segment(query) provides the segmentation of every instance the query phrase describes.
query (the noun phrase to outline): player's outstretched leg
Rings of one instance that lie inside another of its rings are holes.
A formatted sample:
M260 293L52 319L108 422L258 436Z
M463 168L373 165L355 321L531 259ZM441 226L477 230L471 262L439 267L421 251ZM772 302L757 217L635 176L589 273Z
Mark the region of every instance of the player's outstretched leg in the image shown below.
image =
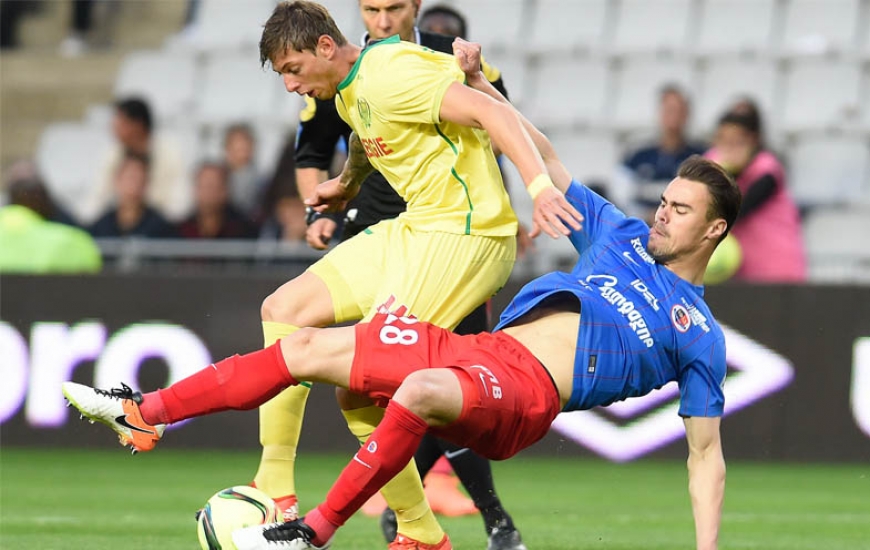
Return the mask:
M161 438L165 428L165 424L149 424L143 419L139 406L142 402L142 394L134 391L123 383L121 388L102 390L71 382L64 382L61 389L68 402L68 406L73 406L80 411L83 418L87 417L91 422L98 421L108 426L117 433L122 445L130 447L134 453L142 451L150 451Z
M300 532L283 530L276 524L241 529L232 535L238 550L254 550L271 548L267 543L274 542L273 548L306 548L328 544L334 534L362 505L376 491L382 487L410 462L423 436L430 426L443 426L455 422L462 410L463 393L458 377L451 370L438 368L414 372L406 377L387 407L382 421L348 464L327 495L326 500L300 520L314 533L309 537ZM435 543L422 543L400 534L389 546L390 550L451 550L452 546L446 534Z

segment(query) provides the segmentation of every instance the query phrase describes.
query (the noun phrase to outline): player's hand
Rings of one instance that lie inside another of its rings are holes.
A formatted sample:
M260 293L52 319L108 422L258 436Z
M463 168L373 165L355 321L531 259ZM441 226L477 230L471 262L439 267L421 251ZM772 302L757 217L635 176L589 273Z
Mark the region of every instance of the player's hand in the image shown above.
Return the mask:
M453 41L453 52L459 66L470 80L479 76L481 71L481 44L470 42L458 37Z
M341 184L340 178L336 177L321 183L316 186L312 195L304 201L306 205L311 207L318 212L331 212L344 210L346 203L356 195L358 188L347 188Z
M307 244L317 250L322 250L326 249L338 226L336 221L327 217L321 217L312 222L308 227L305 235Z
M543 189L534 199L533 228L529 235L532 239L543 232L556 240L561 235L569 235L572 230L581 230L583 217L565 198L562 192L554 186Z

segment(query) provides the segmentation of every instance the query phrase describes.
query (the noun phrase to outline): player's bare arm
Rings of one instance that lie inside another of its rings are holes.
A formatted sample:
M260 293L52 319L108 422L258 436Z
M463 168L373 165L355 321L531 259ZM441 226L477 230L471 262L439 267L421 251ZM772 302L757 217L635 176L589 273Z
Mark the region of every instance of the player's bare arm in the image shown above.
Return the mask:
M295 175L297 187L300 197L307 198L312 196L316 187L329 179L327 171L312 167L296 168Z
M696 536L696 545L698 550L716 550L721 519L722 506L724 497L726 470L722 450L720 434L720 417L690 417L684 419L689 452L688 462L689 488L695 522Z
M348 145L348 158L340 175L320 184L316 187L313 195L305 200L305 204L312 207L318 212L335 211L343 209L347 201L356 196L362 183L374 170L369 162L362 144L357 135L352 132Z
M567 201L564 196L553 184L542 159L512 106L498 102L482 93L457 82L448 87L441 104L440 118L454 123L486 130L495 144L516 166L535 204L533 215L534 227L531 234L535 236L542 230L553 238L569 234L571 230L580 230L582 217Z
M467 76L467 85L486 94L501 103L513 106L506 97L498 91L486 77L482 70L480 44L467 41L457 37L453 43L454 54L460 67ZM572 180L570 173L561 161L548 138L520 113L514 108L522 123L542 157L544 161L548 172L555 186L562 192L566 192Z

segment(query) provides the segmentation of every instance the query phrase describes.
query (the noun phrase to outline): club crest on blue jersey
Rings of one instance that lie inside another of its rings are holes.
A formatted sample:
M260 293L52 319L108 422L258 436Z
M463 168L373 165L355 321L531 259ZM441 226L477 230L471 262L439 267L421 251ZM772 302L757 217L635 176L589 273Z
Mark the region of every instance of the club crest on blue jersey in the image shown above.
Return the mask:
M687 332L691 325L691 319L686 308L679 304L675 304L671 310L671 319L676 329L681 333Z

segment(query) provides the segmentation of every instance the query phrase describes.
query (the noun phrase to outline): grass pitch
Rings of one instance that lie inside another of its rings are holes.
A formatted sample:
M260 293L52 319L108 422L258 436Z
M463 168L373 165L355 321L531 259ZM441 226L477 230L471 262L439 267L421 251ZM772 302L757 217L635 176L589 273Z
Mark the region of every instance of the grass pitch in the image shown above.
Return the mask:
M215 490L249 481L259 460L256 452L188 451L165 449L133 457L123 451L50 449L42 450L3 448L0 454L0 547L4 550L197 550L194 513ZM519 457L494 465L497 486L531 550L636 550L692 549L695 545L684 463L645 461L620 466L590 459ZM752 464L731 462L728 466L728 483L720 549L806 550L870 550L870 466ZM349 456L302 455L298 464L298 483L304 511L319 502ZM385 549L375 519L356 516L336 536L333 549ZM486 541L479 516L442 520L457 549L485 549Z

